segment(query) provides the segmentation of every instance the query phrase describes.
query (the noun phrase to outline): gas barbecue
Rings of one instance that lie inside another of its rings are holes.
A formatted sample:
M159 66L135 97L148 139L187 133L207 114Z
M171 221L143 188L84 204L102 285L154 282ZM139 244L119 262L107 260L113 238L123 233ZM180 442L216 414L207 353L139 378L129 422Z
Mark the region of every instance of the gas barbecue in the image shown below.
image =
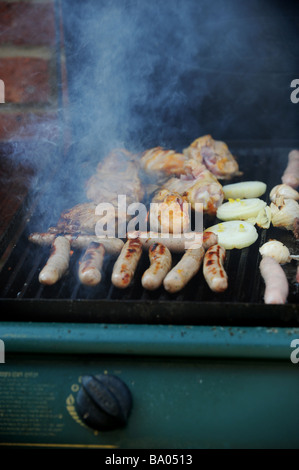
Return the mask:
M207 126L224 136L244 175L237 180L258 180L267 183L267 192L263 197L268 203L270 189L280 182L289 151L297 147L298 111L281 85L288 86L296 70L293 54L277 69L276 57L272 57L261 71L257 68L247 75L228 59L229 70L221 56L220 32L238 21L248 30L246 12L238 10L233 16L237 2L227 2L229 12L219 24L210 17L202 27L206 35L210 23L218 49L214 64L203 36L196 52L185 54L184 73L179 75L177 83L184 87L185 98L168 104L169 95L162 96L164 90L175 85L162 82L165 74L158 73L165 51L157 55L155 41L147 35L151 27L159 40L163 40L159 27L166 13L177 18L170 1L161 7L157 0L149 7L142 1L137 9L133 1L115 2L113 6L107 2L69 2L56 2L57 16L63 25L70 101L69 111L74 142L66 149L41 143L18 149L18 155L44 155L43 164L37 168L11 168L10 159L16 148L15 142L1 147L5 198L1 200L0 213L9 215L0 239L1 269L0 273L1 337L5 346L5 363L0 368L0 445L31 446L118 448L298 448L298 364L291 360L291 353L299 342L299 297L295 261L283 266L290 286L288 301L285 305L265 305L263 301L264 284L259 271L259 247L269 239L278 238L295 254L299 247L292 232L276 228L258 229L258 242L245 249L228 251L225 264L230 286L224 293L213 293L206 284L201 271L178 294L169 294L162 287L152 293L142 288L141 277L148 265L148 254L144 252L130 288L120 290L110 283L115 256L105 258L102 282L96 287L83 287L76 274L81 251L74 249L67 274L53 286L40 285L38 275L49 255L49 248L34 245L27 240L30 233L43 230L55 223L60 213L80 199L84 182L100 157L116 139L114 126L120 140L144 148L158 142L181 150L189 144L204 115L203 134ZM139 120L144 103L136 90L143 84L143 76L131 74L143 54L154 57L152 65L150 100L144 121ZM219 73L226 86L243 93L246 110L229 101L228 87L218 101L213 94L219 79L208 84L215 73L215 63L224 67ZM268 40L279 21L275 7L257 26L262 51L270 46ZM174 34L165 69L166 75L176 70L185 48L174 41L182 36ZM122 64L117 49L125 38L128 42L126 59L131 64L109 88L109 79ZM194 3L175 1L176 7L182 7L182 25L193 13L200 16L208 11L204 1L198 11ZM134 64L131 28L136 25L140 48ZM15 184L12 174L30 176L27 190ZM296 20L288 20L293 4L286 2L282 25ZM129 116L137 127L127 126L127 92L131 100ZM106 112L108 104L120 113L115 122ZM294 34L291 26L283 39L288 45ZM219 119L228 102L232 107L225 119ZM159 114L155 97L159 92L163 110ZM259 93L268 95L257 109ZM122 89L122 80L132 81L132 86ZM205 69L195 65L203 61L209 60ZM255 84L255 92L247 90L248 83ZM124 26L119 38L116 31L120 24ZM281 105L280 115L271 111ZM101 110L91 104L97 99ZM112 42L103 46L102 41L108 38ZM259 14L254 1L253 15ZM111 55L107 61L105 46ZM151 12L147 23L144 15ZM172 105L174 116L168 115ZM87 106L89 113L81 114ZM101 127L101 135L94 130Z

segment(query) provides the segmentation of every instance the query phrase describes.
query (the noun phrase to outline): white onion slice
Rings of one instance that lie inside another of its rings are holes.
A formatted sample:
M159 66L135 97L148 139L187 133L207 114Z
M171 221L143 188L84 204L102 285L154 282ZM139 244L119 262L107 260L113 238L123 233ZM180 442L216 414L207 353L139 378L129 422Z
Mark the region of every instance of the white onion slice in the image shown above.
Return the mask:
M233 199L221 205L217 210L217 218L224 221L235 220L244 220L256 217L262 209L266 207L266 202L258 198L252 198L250 199L245 199L237 200Z
M234 220L221 223L215 225L206 229L207 232L210 231L218 235L218 243L226 249L228 250L236 248L241 249L247 247L251 245L256 241L258 237L258 233L254 225L248 222L240 220Z
M260 181L244 181L246 182L235 183L223 186L223 188L225 199L229 199L230 198L235 199L239 198L241 199L254 198L258 198L266 192L267 186L266 184Z

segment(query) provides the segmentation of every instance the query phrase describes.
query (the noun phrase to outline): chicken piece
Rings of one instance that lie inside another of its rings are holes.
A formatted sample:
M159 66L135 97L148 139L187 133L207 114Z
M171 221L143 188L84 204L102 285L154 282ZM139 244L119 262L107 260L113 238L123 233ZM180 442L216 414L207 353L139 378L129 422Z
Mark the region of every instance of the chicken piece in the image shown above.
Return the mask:
M160 172L164 175L179 175L184 173L184 166L187 158L184 154L175 152L174 150L166 150L161 147L155 147L146 151L141 155L140 164L142 169L148 174L158 176Z
M172 150L165 150L161 147L157 147L144 152L140 161L141 168L149 175L154 177L154 181L157 183L157 187L159 187L161 183L165 182L167 177L172 176L176 176L178 177L184 175L188 177L195 177L205 169L207 169L205 165L197 159L189 158L185 155L181 153L178 153Z
M187 198L177 193L171 192L166 189L157 192L152 200L150 211L150 220L151 230L157 230L161 229L161 232L168 233L182 233L188 229L190 222L190 218Z
M96 208L96 204L92 203L83 203L77 205L72 208L61 213L61 215L56 226L49 228L48 232L53 233L65 234L68 233L73 234L71 233L94 234L95 232L95 227L97 222L101 217L95 213Z
M229 179L234 176L240 174L238 164L234 157L229 150L227 144L221 141L214 140L211 135L206 135L197 139L187 148L183 152L188 159L194 159L205 165L217 178L224 179Z
M103 216L102 212L97 210L97 206L100 202L113 204L115 210L105 216L105 221L108 225L109 220L115 223L120 216L125 220L128 218L125 207L121 215L118 213L118 196L126 196L126 204L139 201L143 198L144 192L141 186L141 182L138 176L138 166L136 163L134 155L124 150L117 149L112 152L102 161L98 164L96 172L89 180L86 187L87 195L91 202L80 203L62 213L56 226L48 228L48 234L95 234L97 222L101 220ZM98 232L97 235L102 235Z
M90 177L86 185L86 194L88 199L96 204L103 203L110 203L117 209L119 195L125 195L127 204L141 201L144 195L144 190L142 186L141 181L138 175L139 165L134 154L122 149L115 149L102 161L98 164L96 173Z
M179 178L171 178L165 183L162 189L166 189L171 192L179 194L187 200L193 210L198 211L198 203L202 203L202 212L211 215L216 215L217 209L222 203L224 198L224 194L222 186L214 175L202 165L201 168L197 167L195 171L191 171L189 175L183 175Z

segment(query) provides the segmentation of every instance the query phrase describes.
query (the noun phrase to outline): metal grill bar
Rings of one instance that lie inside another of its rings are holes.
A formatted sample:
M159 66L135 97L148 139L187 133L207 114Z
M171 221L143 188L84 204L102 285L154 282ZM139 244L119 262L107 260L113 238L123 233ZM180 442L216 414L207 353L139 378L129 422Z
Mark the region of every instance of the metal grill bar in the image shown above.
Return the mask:
M34 319L40 321L78 321L170 323L217 324L221 323L271 325L288 322L298 325L299 320L298 305L298 286L294 281L296 264L292 263L285 269L290 283L290 303L285 306L264 306L263 301L263 283L259 271L259 247L269 238L280 238L294 253L297 249L296 242L291 232L284 232L278 229L260 230L259 239L257 243L245 249L228 251L225 265L229 279L229 289L221 294L212 293L205 281L201 270L182 291L171 295L161 287L156 291L150 292L142 289L141 278L143 273L149 265L148 253L143 253L134 281L128 289L123 290L115 288L111 283L111 275L115 259L110 257L104 261L102 282L97 287L89 288L80 284L77 272L81 252L75 251L71 258L69 270L66 276L54 286L42 286L38 281L38 274L46 262L49 254L49 249L32 245L28 241L28 233L39 226L34 214L10 254L0 274L0 301L5 320L5 311L10 308L9 319L11 319L11 304L18 307L17 319ZM288 150L264 149L239 149L240 165L247 180L261 180L268 182L268 190L279 182L279 178ZM173 255L174 265L179 259L179 255ZM275 154L276 165L272 165Z

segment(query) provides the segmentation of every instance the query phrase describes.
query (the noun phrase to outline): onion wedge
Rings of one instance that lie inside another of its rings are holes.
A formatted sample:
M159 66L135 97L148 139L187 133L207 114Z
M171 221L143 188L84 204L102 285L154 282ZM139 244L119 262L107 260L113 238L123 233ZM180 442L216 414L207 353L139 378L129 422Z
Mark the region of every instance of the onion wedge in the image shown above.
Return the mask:
M254 225L248 222L240 220L234 220L220 223L208 228L206 231L215 233L218 237L218 244L222 246L228 250L236 248L241 249L247 247L251 245L256 241L258 237L258 233Z
M247 181L243 182L235 183L223 186L223 190L225 198L227 199L231 198L234 199L241 198L239 199L252 198L258 198L266 192L267 186L266 184L260 181Z
M261 210L267 206L266 202L258 198L252 198L248 199L231 199L227 202L218 207L217 212L217 218L224 221L235 220L244 220L257 217Z

